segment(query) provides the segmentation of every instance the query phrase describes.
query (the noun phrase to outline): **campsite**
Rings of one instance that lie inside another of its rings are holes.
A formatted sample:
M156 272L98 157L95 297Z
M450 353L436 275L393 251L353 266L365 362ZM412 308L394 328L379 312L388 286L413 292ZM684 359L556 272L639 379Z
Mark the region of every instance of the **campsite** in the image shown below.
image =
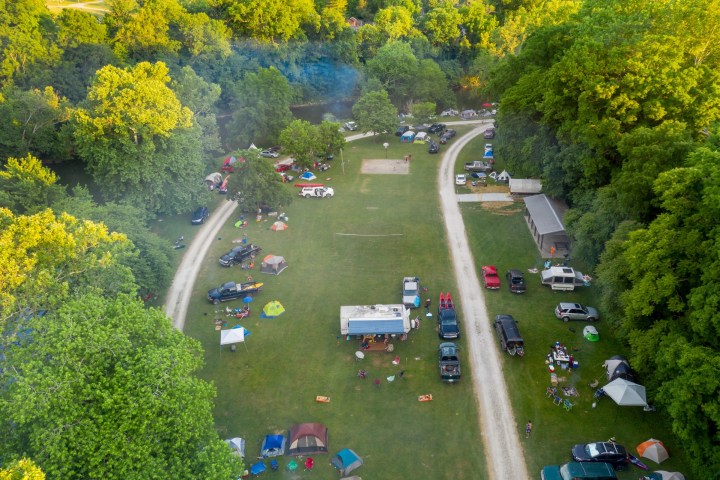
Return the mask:
M407 222L418 215L416 191L434 191L435 163L420 145L404 145L388 155L412 153L414 159L408 176L358 174L362 158L384 158L383 146L369 138L347 146L345 176L335 172L331 181L345 192L331 202L295 202L286 209L290 228L280 234L270 230L274 218L251 223L241 231L267 252L283 257L290 266L278 275L261 275L266 287L252 302L253 315L243 320L229 319L224 329L239 325L253 333L236 352L219 345L220 337L213 327L214 307L198 301L190 305L185 331L203 343L206 365L202 376L213 381L217 389L215 416L221 437L244 437L248 459L256 458L266 434L287 434L294 424L320 422L328 427L329 454L316 455L313 478L337 479L337 471L329 464L333 454L347 447L358 454L365 463L352 474L370 478L449 478L477 478L477 473L485 470L480 431L470 427L479 424L469 381L444 386L437 375L437 335L434 318L425 320L406 342L396 342L394 353L368 352L362 361L356 358L357 342L339 333L339 306L398 302L398 283L409 268L420 277L433 299L442 290L457 291L444 248L427 250L426 244L443 245L444 233L435 196L424 197L423 222ZM493 262L501 270L512 267L524 270L529 291L520 297L503 289L488 298L489 315L512 314L522 330L527 352L521 363L508 356L502 363L519 429L526 417L534 420L535 430L525 450L530 473L565 459L572 444L615 437L629 447L651 438L661 438L673 455L661 467L682 472L683 456L667 430L642 408L620 407L607 397L592 409L593 391L587 384L606 375L602 362L624 352L601 321L596 324L601 340L589 343L582 336L582 325L573 331L553 317L553 308L559 296L592 305L592 288L558 293L540 285L539 274L528 273L528 268L541 267L543 262L523 219L520 206L512 204L487 208L477 202L461 205L469 236L473 240L476 268ZM544 396L550 377L545 362L546 346L557 340L575 349L580 366L569 380L577 385L576 407L569 413ZM220 265L206 263L194 287L200 293L224 281ZM232 219L211 247L210 258L217 258L240 234ZM286 312L274 318L259 318L263 306L275 299L282 303ZM633 471L619 473L620 479L635 479L639 475ZM418 396L433 394L431 402L417 402ZM316 403L316 396L328 396L330 403ZM404 369L403 379L386 380ZM472 158L464 151L457 165ZM367 379L356 376L359 369L368 371ZM460 348L461 357L465 366L467 350ZM407 438L423 438L422 442L408 442ZM468 129L458 126L460 137ZM284 466L291 457L280 457ZM391 363L397 355L400 365Z

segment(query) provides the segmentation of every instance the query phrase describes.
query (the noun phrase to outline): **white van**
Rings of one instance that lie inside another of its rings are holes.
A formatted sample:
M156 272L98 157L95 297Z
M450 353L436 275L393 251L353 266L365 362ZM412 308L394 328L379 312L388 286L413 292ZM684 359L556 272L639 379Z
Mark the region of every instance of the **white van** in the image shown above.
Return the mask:
M414 143L424 143L427 141L428 137L428 133L423 131L416 133L414 140Z

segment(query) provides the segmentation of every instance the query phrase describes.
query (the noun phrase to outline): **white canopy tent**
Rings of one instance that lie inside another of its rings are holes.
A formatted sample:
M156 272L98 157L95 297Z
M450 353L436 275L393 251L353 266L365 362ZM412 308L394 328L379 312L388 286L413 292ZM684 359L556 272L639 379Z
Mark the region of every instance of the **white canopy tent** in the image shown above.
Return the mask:
M231 345L231 348L234 352L234 345L238 343L244 343L245 339L245 328L231 328L233 329L221 330L220 343L221 346L226 345Z

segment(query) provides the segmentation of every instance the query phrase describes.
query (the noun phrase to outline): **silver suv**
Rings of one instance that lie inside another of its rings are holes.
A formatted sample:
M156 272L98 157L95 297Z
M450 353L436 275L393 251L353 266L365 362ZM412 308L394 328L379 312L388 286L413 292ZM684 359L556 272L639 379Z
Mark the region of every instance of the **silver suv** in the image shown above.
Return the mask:
M555 309L555 316L565 322L572 320L588 321L593 322L599 319L598 311L594 308L575 303L566 303L564 302L557 305Z

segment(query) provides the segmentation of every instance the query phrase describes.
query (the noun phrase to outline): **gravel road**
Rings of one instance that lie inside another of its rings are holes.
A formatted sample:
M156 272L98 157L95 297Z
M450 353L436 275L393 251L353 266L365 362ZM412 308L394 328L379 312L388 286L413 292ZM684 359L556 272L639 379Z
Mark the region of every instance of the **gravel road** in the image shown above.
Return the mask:
M447 122L448 125L478 124L477 128L453 142L443 155L438 178L438 189L447 232L448 244L456 277L464 320L463 324L471 365L473 386L478 405L479 426L483 440L484 450L490 480L529 480L518 433L518 428L511 407L503 375L499 353L491 328L480 281L476 271L463 220L456 198L454 180L454 165L458 154L465 145L492 124L492 120ZM167 295L165 311L177 329L183 330L185 318L195 279L206 256L210 245L225 222L230 218L237 207L237 203L227 201L214 211L206 223L202 226L185 253ZM350 141L366 137L365 133L346 137Z

